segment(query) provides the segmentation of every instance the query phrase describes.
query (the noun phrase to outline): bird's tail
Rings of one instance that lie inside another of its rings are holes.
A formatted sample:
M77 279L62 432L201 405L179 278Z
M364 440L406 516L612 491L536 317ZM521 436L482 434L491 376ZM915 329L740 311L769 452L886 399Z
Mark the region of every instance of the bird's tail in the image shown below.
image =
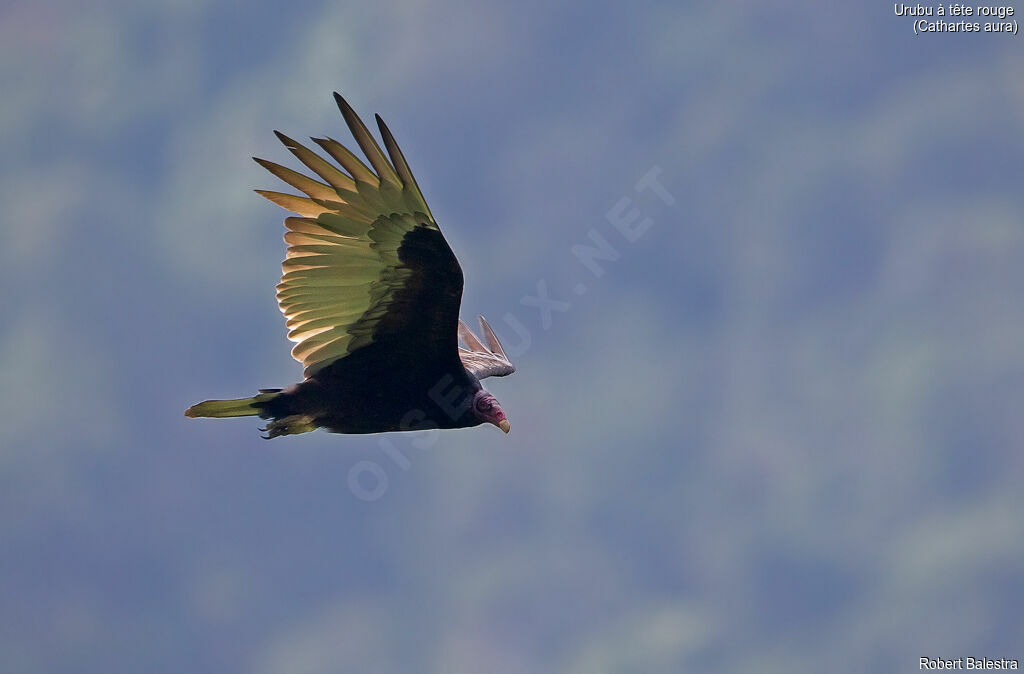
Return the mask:
M226 418L230 417L259 416L265 404L280 394L280 390L261 390L259 394L250 398L227 400L211 400L202 402L192 406L185 411L185 416L194 418L199 417Z

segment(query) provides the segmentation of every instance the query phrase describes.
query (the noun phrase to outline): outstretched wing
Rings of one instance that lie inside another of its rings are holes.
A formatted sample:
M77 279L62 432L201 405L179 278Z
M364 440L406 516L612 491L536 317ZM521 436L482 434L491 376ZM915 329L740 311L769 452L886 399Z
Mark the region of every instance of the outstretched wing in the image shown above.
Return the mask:
M267 199L299 215L285 219L287 252L276 297L289 329L288 338L295 343L291 354L304 365L306 378L366 345L378 343L395 352L396 359L457 364L457 325L463 285L461 268L431 214L402 153L380 117L376 118L390 161L348 103L335 92L334 97L351 132L373 168L368 167L349 150L331 138L312 138L344 171L301 144L275 131L277 137L320 181L260 158L255 161L306 196L256 190Z
M470 329L465 323L460 320L458 330L460 339L468 348L459 347L459 356L465 369L472 373L479 379L491 376L506 376L515 372L515 368L506 355L499 340L483 316L478 316L482 334L486 342L486 346Z

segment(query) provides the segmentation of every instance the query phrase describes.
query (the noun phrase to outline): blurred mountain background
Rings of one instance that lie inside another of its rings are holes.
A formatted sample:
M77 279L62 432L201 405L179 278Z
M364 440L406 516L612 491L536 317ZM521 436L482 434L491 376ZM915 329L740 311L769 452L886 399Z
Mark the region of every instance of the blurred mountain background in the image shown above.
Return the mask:
M1024 442L1024 68L1020 38L1004 34L914 34L911 17L895 17L892 5L799 2L685 3L389 1L374 3L19 1L0 7L0 282L0 672L295 672L848 672L917 670L919 657L1024 657ZM242 396L299 379L275 302L285 214L250 191L281 188L250 156L296 165L271 132L350 139L330 96L338 89L366 120L379 111L396 136L467 275L464 317L485 313L517 354L517 375L487 382L509 414L513 429L363 437L316 434L263 442L253 419L207 423L183 418L184 407L204 398ZM629 217L648 228L631 242L611 222ZM595 265L579 247L612 246ZM665 193L636 185L653 174Z

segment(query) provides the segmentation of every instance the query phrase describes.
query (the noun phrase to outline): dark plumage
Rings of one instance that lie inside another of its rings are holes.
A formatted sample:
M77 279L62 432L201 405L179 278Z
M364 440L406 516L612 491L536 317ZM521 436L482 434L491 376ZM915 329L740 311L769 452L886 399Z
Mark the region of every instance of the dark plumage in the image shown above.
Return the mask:
M300 216L285 219L288 249L276 295L294 346L291 354L305 366L305 380L286 389L267 389L248 399L203 401L184 412L189 417L259 416L269 420L266 438L323 428L338 434L471 427L488 421L508 433L509 423L495 398L481 388L480 378L509 375L515 370L488 323L480 316L483 342L458 319L463 287L463 271L433 218L399 148L380 117L376 117L388 157L343 98L334 96L349 128L373 169L365 165L350 151L332 139L313 139L344 171L288 137L275 132L293 154L324 183L263 159L255 160L305 196L257 190L263 196Z

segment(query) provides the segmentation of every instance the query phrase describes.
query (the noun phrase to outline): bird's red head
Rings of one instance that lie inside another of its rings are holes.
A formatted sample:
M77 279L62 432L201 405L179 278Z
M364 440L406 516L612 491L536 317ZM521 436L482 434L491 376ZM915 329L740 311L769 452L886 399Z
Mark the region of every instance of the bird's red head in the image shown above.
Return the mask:
M494 396L484 390L480 390L475 395L473 399L472 410L474 415L482 421L493 424L507 434L510 429L510 424Z

